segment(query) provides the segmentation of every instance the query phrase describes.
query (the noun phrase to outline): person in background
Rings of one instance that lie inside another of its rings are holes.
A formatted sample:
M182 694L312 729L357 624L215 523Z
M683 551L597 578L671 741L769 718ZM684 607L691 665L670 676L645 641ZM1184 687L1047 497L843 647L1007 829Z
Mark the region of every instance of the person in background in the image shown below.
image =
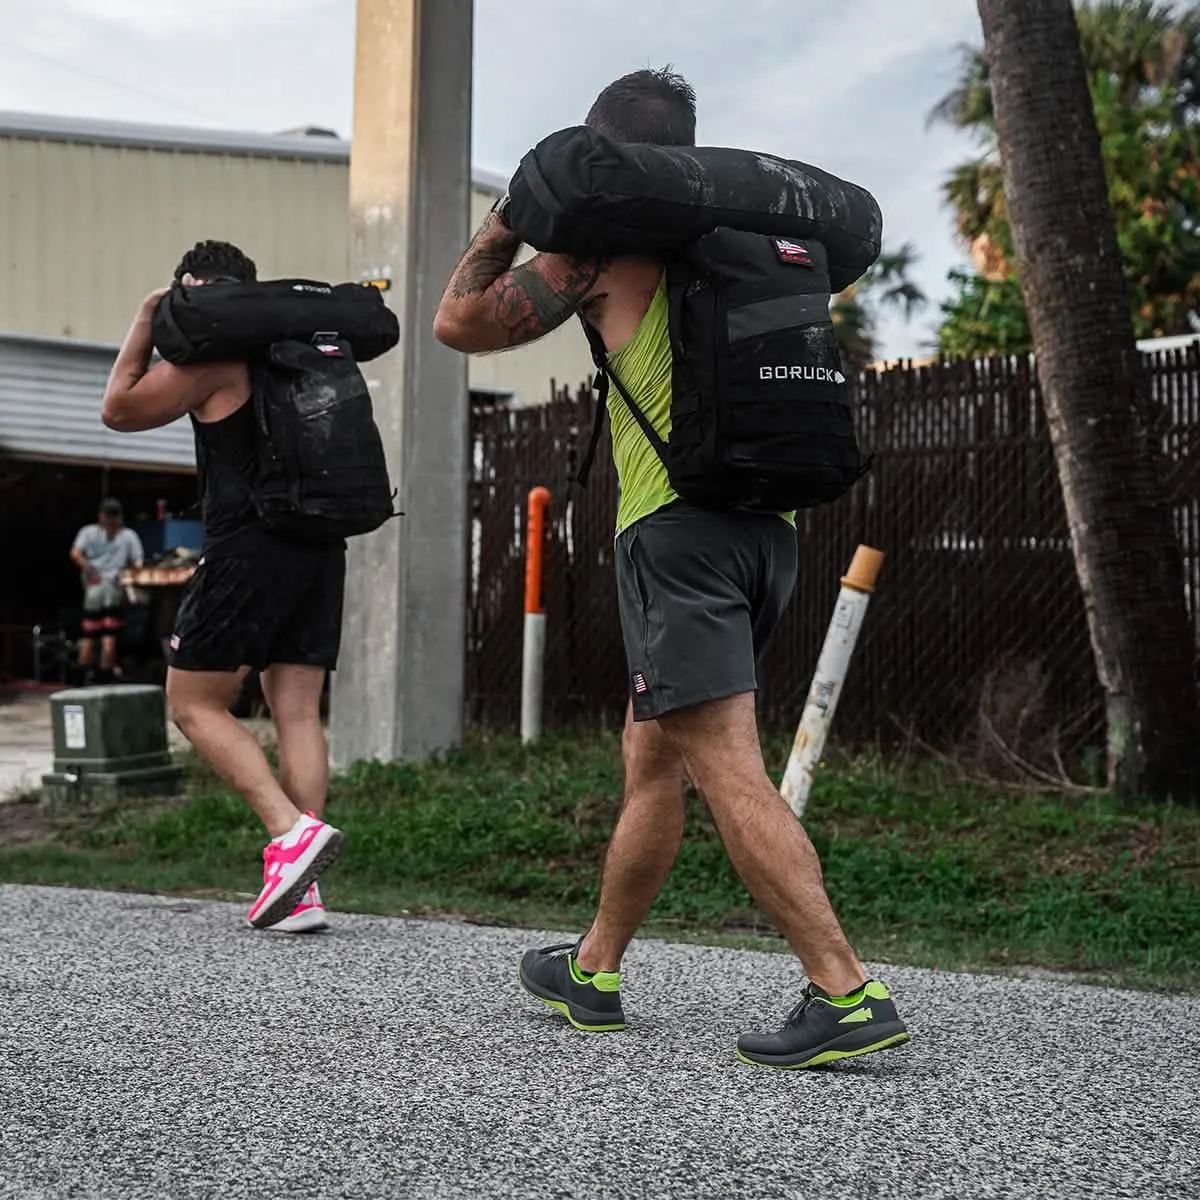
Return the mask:
M128 568L142 566L143 547L137 534L123 524L123 511L119 500L108 498L100 506L96 523L83 526L76 535L70 553L71 561L80 569L84 593L78 665L86 681L108 682L120 675L117 660L118 639L123 625L124 592L120 580L121 573ZM100 640L100 658L98 671L94 670L96 639Z
M247 914L251 926L298 934L327 928L328 922L316 880L341 850L342 833L322 820L328 784L328 754L318 707L327 672L337 666L345 573L345 544L290 542L264 530L256 510L254 490L258 448L250 369L245 362L149 365L153 349L152 317L164 289L147 296L132 323L110 374L101 415L106 427L127 433L159 428L187 415L197 444L204 536L202 555L185 592L170 641L166 694L172 718L184 736L255 812L267 830L263 888ZM188 288L223 282L255 283L257 267L236 245L205 240L186 253L175 270L174 282ZM228 711L248 668L258 668L276 732L281 774L277 779L256 738Z

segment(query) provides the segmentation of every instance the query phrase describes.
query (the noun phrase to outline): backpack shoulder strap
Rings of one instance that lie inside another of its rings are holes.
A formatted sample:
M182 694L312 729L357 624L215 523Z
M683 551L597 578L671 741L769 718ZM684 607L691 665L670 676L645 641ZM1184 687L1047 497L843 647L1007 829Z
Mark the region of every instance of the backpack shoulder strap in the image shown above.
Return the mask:
M580 486L584 486L593 464L607 406L609 380L615 386L624 403L661 460L666 465L667 445L654 429L644 412L634 399L608 362L607 351L599 331L589 324L581 313L580 320L589 344L594 362L598 369L597 383L599 394L596 415L584 462L577 478Z
M265 394L271 378L271 369L265 357L259 357L248 363L251 387L251 397L250 402L253 407L256 430L261 437L269 435Z
M586 321L583 315L579 313L579 319L587 339L594 363L598 369L593 386L598 393L592 428L584 457L574 481L580 488L586 487L594 462L606 415L609 378L607 368L605 347L598 331Z

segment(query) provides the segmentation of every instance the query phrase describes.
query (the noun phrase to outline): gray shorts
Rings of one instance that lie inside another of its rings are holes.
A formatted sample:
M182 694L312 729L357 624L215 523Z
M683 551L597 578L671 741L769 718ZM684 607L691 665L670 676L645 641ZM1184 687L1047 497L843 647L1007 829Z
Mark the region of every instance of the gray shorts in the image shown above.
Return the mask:
M118 581L110 579L85 586L83 610L88 615L108 613L123 607L124 591Z
M793 594L797 572L796 529L776 515L710 511L679 502L640 520L617 536L616 573L620 619L628 663L634 719L648 720L697 703L757 690L756 664Z

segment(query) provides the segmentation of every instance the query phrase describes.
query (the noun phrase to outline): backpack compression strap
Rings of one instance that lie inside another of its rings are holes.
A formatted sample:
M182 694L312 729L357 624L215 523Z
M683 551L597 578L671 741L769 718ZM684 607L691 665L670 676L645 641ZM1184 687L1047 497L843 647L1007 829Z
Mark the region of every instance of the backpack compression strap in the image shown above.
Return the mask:
M599 331L589 324L581 315L580 320L589 344L594 362L598 369L596 384L599 393L596 412L587 450L576 480L581 487L585 486L593 464L606 413L610 379L616 387L619 394L664 465L667 466L667 445L654 429L642 409L633 399L617 375L608 363L607 351Z

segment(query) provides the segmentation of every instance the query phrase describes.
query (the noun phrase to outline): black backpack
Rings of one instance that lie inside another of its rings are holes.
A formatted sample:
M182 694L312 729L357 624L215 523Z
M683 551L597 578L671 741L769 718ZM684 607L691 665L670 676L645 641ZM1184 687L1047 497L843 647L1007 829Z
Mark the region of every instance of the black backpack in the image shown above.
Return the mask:
M604 344L597 330L583 322L599 373L599 404L592 437L577 481L586 483L603 423L610 379L666 467L671 485L684 499L703 507L775 512L814 507L842 497L867 470L855 433L850 392L829 310L831 287L825 246L814 240L788 239L721 228L701 238L667 261L669 332L673 350L671 426L667 441L658 436L638 403L608 365Z
M280 535L307 541L335 541L374 531L393 516L393 492L369 391L347 339L320 333L309 342L289 339L273 342L264 356L251 363L254 411L258 438L258 469L254 492L258 514L265 528Z

